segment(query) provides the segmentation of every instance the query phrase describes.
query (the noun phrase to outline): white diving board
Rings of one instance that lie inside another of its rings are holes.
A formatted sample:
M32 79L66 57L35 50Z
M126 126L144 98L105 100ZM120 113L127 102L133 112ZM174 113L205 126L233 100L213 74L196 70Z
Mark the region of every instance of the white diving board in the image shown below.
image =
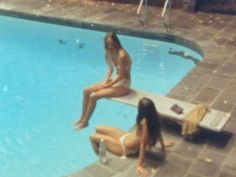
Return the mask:
M178 122L182 122L186 114L192 110L197 105L179 100L174 99L163 96L158 95L154 93L137 90L132 90L130 94L126 95L127 96L108 98L115 101L116 101L133 106L137 106L140 99L144 97L146 97L150 98L154 102L157 109L159 113L163 116ZM211 110L207 113L199 124L200 127L208 129L213 131L220 132L227 121L229 119L230 115L229 113L218 111L219 110L209 109ZM178 114L176 113L170 109L174 104L176 104L183 108L184 110L182 114Z

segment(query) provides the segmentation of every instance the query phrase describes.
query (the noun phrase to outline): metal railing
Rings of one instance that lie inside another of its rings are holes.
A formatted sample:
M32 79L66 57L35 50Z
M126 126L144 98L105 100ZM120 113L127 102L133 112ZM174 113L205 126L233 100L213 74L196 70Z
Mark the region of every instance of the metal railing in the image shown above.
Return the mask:
M171 19L172 13L171 8L172 4L172 0L166 0L164 4L164 5L161 16L161 21L163 26L165 27L166 31L169 31L171 27ZM140 19L138 19L141 24L142 24L144 28L147 26L147 12L148 4L148 0L140 0L140 2L137 10L137 14L139 18ZM143 18L142 19L141 13L141 9L143 5L143 3L145 7L144 14ZM166 17L166 13L168 13L168 19L164 18Z
M148 0L140 0L140 2L137 10L137 14L139 18L139 22L143 25L144 29L147 25L147 12ZM141 9L143 5L143 2L145 7L144 14L144 16L142 20L140 13L141 15Z
M172 0L166 0L162 11L161 18L162 25L164 26L167 32L170 31L171 27L171 23L172 9L171 10L172 6ZM167 14L168 16L166 20L165 16L166 17L166 13L169 13Z

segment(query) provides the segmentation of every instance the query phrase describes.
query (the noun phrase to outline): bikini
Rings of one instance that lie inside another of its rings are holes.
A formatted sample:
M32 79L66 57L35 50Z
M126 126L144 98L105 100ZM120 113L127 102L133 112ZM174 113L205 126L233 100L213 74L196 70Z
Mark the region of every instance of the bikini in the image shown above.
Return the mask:
M128 136L132 134L130 133L131 132L127 133L120 137L119 140L122 150L122 154L121 158L124 159L125 159L127 155L135 154L139 151L139 147L135 149L131 150L130 149L127 153L127 151L124 144L125 141Z
M114 84L114 87L122 86L126 88L130 88L131 84L130 80L128 79L123 79L118 82L119 83Z
M131 132L125 133L124 135L119 138L119 140L122 150L122 154L121 159L125 159L127 155L130 155L135 154L139 151L139 147L136 148L132 150L129 150L129 152L126 151L125 145L124 143L127 137L133 133L134 133L133 131ZM141 138L137 136L136 137L140 142L141 144ZM140 124L144 124L145 123L144 120L146 119L143 119Z
M131 81L128 79L123 79L121 80L115 84L114 83L114 87L122 86L126 88L130 88L131 84ZM116 65L112 62L114 67L116 68L117 72L118 73L120 69L119 70L119 66L114 66ZM130 67L131 66L128 66L124 69L128 70Z

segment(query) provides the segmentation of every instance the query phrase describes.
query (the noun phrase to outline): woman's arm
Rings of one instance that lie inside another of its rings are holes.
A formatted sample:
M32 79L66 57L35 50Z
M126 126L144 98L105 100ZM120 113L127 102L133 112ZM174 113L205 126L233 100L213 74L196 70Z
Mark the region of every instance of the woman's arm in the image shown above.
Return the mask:
M161 147L162 150L165 151L165 146L162 134L160 132L160 138L159 136Z
M102 82L105 84L109 84L107 83L109 82L113 72L113 66L109 57L107 53L105 55L105 59L108 66L107 72L105 78L106 79Z
M137 170L138 174L142 175L143 174L145 173L144 161L145 159L146 150L148 146L148 137L147 124L145 118L144 120L141 124L141 129L140 133L141 137L141 141L139 154L138 165Z
M108 84L108 88L109 87L117 83L125 77L125 73L128 71L126 71L127 63L127 57L125 53L121 52L121 54L119 54L117 61L117 66L119 70L119 71L116 75L116 77Z

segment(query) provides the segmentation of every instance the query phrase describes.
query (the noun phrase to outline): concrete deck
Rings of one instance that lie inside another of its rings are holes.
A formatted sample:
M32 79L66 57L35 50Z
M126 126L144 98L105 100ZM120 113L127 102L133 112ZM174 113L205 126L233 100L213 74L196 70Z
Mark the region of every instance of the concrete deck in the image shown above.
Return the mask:
M176 141L176 145L168 150L167 158L164 164L152 159L147 160L148 166L156 169L152 175L156 177L206 177L210 176L217 177L236 177L236 139L235 135L236 129L236 46L236 16L232 16L206 13L193 13L184 11L180 9L173 10L171 34L176 35L194 41L202 47L205 55L204 60L197 65L176 87L172 89L168 95L170 97L193 103L204 102L208 104L214 109L232 113L230 119L224 128L224 132L220 133L215 133L203 131L195 138L194 142L184 141L180 134L180 129L178 125L167 122L165 126L164 134L166 138ZM19 12L36 17L42 16L51 18L68 20L76 22L86 22L114 26L118 28L127 28L155 32L166 33L160 22L160 17L161 9L157 7L148 7L148 25L145 29L137 20L136 11L138 5L132 4L127 4L110 1L80 0L41 0L0 0L0 13ZM120 177L137 176L135 171L136 167L137 158L132 158L125 160L110 155L110 160L108 164L104 165L96 163L78 172L72 172L67 176L74 177Z

